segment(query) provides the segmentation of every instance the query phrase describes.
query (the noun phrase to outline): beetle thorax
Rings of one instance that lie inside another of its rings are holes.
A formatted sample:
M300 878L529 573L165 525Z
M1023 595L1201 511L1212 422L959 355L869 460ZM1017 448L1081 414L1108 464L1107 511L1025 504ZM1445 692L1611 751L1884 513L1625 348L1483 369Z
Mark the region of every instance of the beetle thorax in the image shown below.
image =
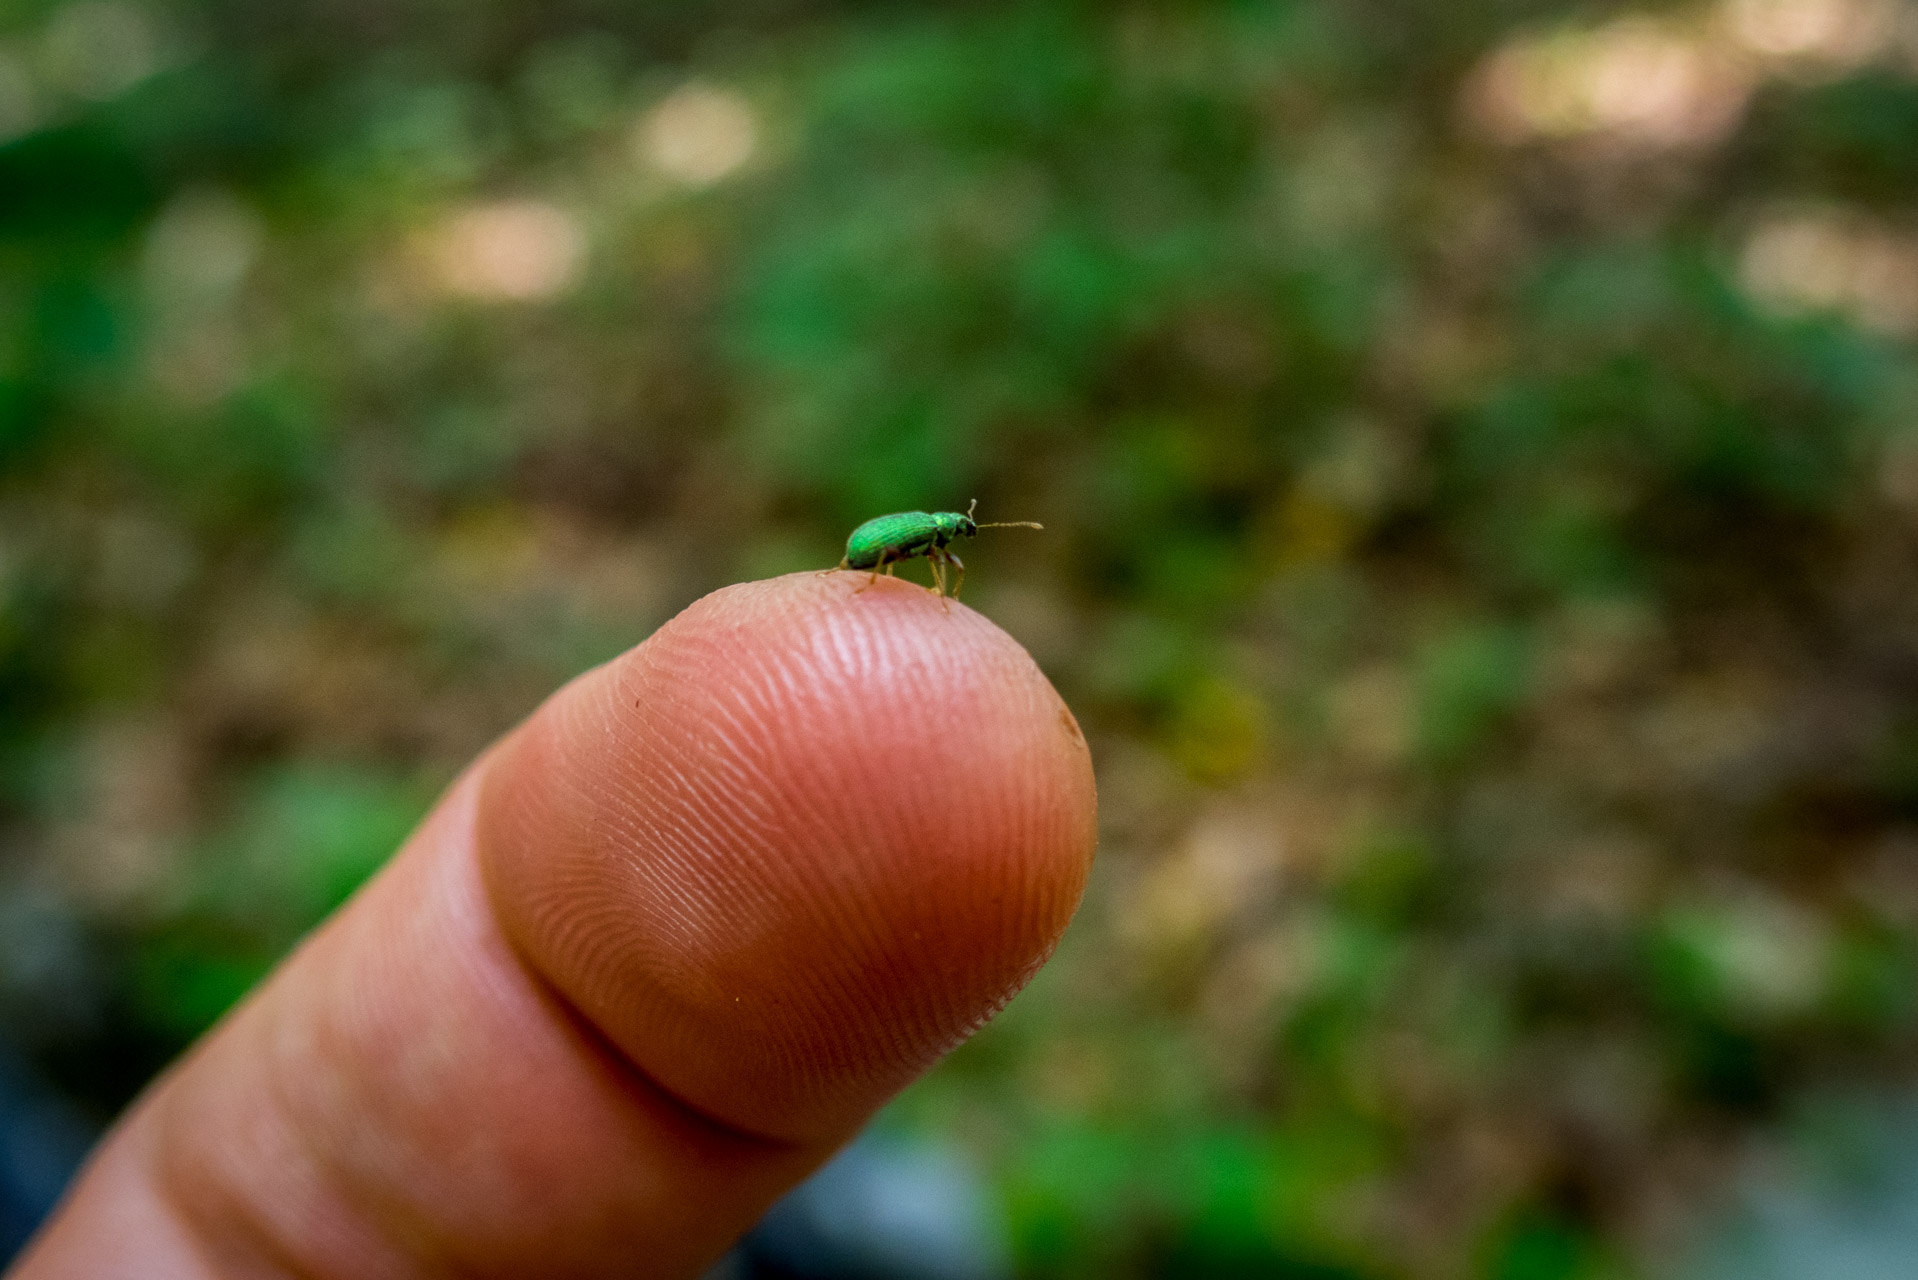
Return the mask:
M976 537L977 527L971 519L961 513L941 512L932 515L938 530L938 542L941 547L957 537Z

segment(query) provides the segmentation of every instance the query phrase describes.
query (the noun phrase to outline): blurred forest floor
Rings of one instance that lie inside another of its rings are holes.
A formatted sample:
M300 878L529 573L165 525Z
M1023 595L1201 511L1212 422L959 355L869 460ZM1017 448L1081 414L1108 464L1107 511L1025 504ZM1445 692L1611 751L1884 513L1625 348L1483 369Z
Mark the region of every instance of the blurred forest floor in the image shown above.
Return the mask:
M1911 1081L1918 1022L1918 11L1898 0L1743 0L1630 8L1528 1L959 3L322 0L20 1L0 12L0 1033L105 1117L381 861L459 765L557 685L728 581L833 563L861 518L912 507L1044 521L1047 533L978 543L967 597L1032 649L1094 741L1105 829L1091 896L1056 962L1003 1019L896 1106L887 1123L952 1136L993 1173L1025 1274L1576 1279L1644 1274L1798 1107Z

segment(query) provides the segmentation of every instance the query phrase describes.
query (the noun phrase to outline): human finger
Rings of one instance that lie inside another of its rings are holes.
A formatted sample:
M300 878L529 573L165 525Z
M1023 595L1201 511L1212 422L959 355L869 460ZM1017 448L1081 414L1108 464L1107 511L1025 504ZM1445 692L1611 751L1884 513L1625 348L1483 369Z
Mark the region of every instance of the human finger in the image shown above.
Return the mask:
M390 866L140 1102L111 1137L17 1275L159 1276L692 1275L894 1092L988 1018L1041 964L1075 907L1092 852L1095 803L1088 754L1071 716L1022 649L979 615L903 583L805 574L732 588L700 601L640 647L568 686L471 769Z

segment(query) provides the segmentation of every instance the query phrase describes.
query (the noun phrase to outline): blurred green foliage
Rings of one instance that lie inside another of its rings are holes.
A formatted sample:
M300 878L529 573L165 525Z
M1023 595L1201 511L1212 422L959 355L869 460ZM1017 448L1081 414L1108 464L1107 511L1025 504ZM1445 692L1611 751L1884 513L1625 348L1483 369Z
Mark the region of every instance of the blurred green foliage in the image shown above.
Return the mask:
M566 676L621 650L701 593L743 576L832 564L851 525L882 510L963 505L1049 532L978 545L970 598L1033 649L1086 725L1105 791L1103 852L1085 911L1055 963L1003 1019L898 1105L892 1118L965 1141L997 1177L1027 1274L1565 1279L1639 1274L1740 1147L1810 1089L1907 1079L1918 1047L1918 834L1912 726L1918 723L1918 51L1877 5L1780 0L1650 8L1232 0L877 5L819 0L656 6L82 0L0 8L0 1024L97 1108L112 1109L374 868L459 765Z

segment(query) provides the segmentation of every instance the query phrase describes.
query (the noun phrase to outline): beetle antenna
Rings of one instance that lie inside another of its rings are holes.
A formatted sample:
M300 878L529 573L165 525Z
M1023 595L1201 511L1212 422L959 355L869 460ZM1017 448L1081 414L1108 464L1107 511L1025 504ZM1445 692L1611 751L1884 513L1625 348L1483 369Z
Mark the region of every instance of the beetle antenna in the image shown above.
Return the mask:
M990 522L982 523L974 521L977 528L1000 527L1024 527L1036 529L1043 529L1043 525L1033 522ZM971 520L977 505L976 497L971 503L968 509L967 518Z

